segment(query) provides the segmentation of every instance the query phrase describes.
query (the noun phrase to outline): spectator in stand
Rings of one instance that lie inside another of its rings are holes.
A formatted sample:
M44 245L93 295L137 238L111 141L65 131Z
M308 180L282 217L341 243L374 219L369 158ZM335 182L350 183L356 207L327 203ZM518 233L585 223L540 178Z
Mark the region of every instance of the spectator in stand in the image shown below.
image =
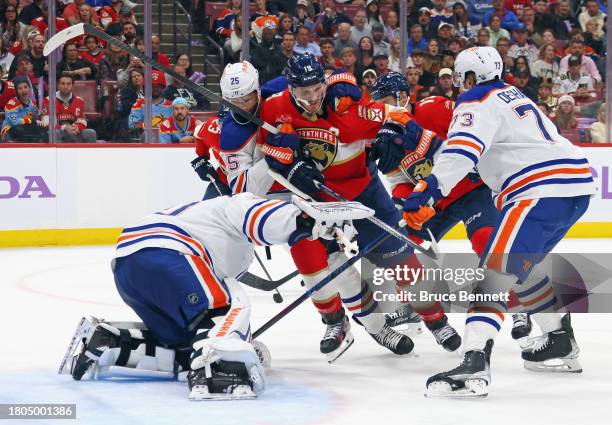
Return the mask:
M534 77L551 82L555 78L559 75L559 64L557 63L554 44L548 43L544 43L540 49L538 58L531 67L531 70Z
M256 42L260 42L262 37L262 32L265 25L274 25L275 30L279 26L280 22L278 17L274 15L263 15L252 21L250 26L251 28L250 34L254 36ZM253 37L250 38L253 39Z
M572 55L568 60L569 68L568 72L561 72L559 76L554 80L553 93L558 96L565 94L569 94L576 98L583 99L587 99L591 97L595 97L593 81L590 75L581 71L581 64L580 57Z
M422 86L428 89L435 84L435 76L432 72L428 71L425 67L425 52L417 49L413 53L412 58L413 64L413 68L419 72L420 77L418 83Z
M13 64L16 64L15 73L14 72L15 77L20 76L24 76L30 81L30 85L32 89L30 95L32 99L39 99L39 93L43 94L40 89L44 92L45 88L44 79L38 77L34 74L33 69L33 65L30 58L27 54L19 54L13 62Z
M85 51L80 53L80 58L84 59L97 66L105 55L105 51L101 49L96 37L91 35L85 36L85 47L88 49Z
M96 143L97 135L95 130L87 128L87 122L84 115L85 107L84 100L78 96L73 94L74 78L72 74L62 73L59 77L57 85L58 89L56 93L56 116L57 118L56 137L59 142ZM50 123L49 116L49 97L45 97L41 111L42 121L45 127L49 128Z
M86 0L75 0L66 6L63 10L63 17L67 20L70 25L73 25L77 23L82 22L79 16L79 10L80 6L86 4ZM91 16L92 21L96 26L100 26L100 23L97 14L93 13Z
M134 47L137 35L136 25L132 22L124 22L122 26L122 41L130 47Z
M228 0L226 9L223 9L215 19L213 26L214 33L221 42L230 37L234 29L234 23L237 17L241 12L241 0Z
M514 86L530 99L535 102L537 101L537 94L533 88L530 84L532 78L528 69L522 69L513 74L514 80Z
M324 38L320 40L320 45L322 56L318 58L318 62L324 67L330 67L334 69L342 66L342 62L335 56L335 52L333 42L330 38Z
M387 15L385 30L385 39L390 43L395 37L400 35L399 19L397 14L394 10L390 10Z
M596 54L602 56L605 52L605 41L599 28L599 22L595 19L589 19L586 24L586 31L582 35L585 41L585 45L591 48Z
M197 71L193 70L191 57L186 53L182 53L177 55L175 59L175 63L185 68L187 78L188 78L193 82L197 84L206 84L207 77L204 73Z
M114 24L120 21L120 17L124 8L124 2L121 0L112 0L110 5L104 5L97 10L98 17L101 25L106 29L109 25Z
M606 105L605 103L600 106L597 116L598 121L592 123L590 128L591 142L594 143L607 143L606 136Z
M419 84L420 75L419 71L415 68L409 67L406 73L406 77L409 87L410 87L409 98L410 103L414 103L428 96L429 94L426 88Z
M188 104L191 110L201 111L210 110L210 103L207 98L198 92L194 91L187 87L184 87L182 83L176 79L172 79L172 84L163 89L162 96L163 97L171 102L178 98L184 99ZM173 71L178 74L186 78L187 78L186 69L182 66L177 64L172 67Z
M242 47L242 15L238 14L233 21L233 30L230 35L230 36L226 38L223 49L226 59L226 64L239 61Z
M440 68L440 59L441 61L439 45L437 39L433 39L428 42L427 49L425 59L425 68L429 71L437 73Z
M542 34L544 30L552 28L554 25L554 21L548 7L548 0L535 0L533 8L535 12L535 17L534 24L536 32Z
M358 55L358 62L364 70L368 68L373 68L373 64L374 52L372 39L368 36L364 36L359 40Z
M166 119L172 115L172 102L164 98L162 94L166 86L166 81L165 74L155 69L152 73L152 127L157 128ZM139 98L132 106L128 120L128 125L131 130L144 130L144 98ZM141 139L145 136L143 132Z
M4 11L0 25L0 31L4 44L9 48L14 43L22 39L27 25L20 22L17 18L17 8L9 4Z
M577 126L577 122L574 109L575 107L575 102L573 97L568 95L564 95L559 98L558 106L555 113L554 121L557 126L562 130L575 129Z
M345 68L351 73L355 76L358 85L360 86L362 83L361 78L362 80L363 69L357 60L357 54L355 49L351 47L345 47L342 51L340 57L344 68Z
M493 11L485 13L484 21L489 23L489 16L493 13L499 14L502 19L501 25L505 30L511 31L518 27L520 23L518 18L514 12L505 9L504 0L492 0Z
M423 31L424 37L427 40L429 40L437 37L438 31L437 25L434 25L431 19L431 12L429 8L425 7L421 7L419 11L418 18L418 23L421 27Z
M90 5L84 3L79 5L78 4L77 15L77 23L83 23L91 25L100 28L98 29L103 29L95 12Z
M343 49L347 47L357 48L357 43L353 42L351 36L351 29L350 24L344 22L338 25L337 37L334 43L334 47L336 56L340 56Z
M124 87L129 83L131 76L131 72L133 69L137 69L144 74L145 69L145 65L143 61L139 58L135 56L130 56L127 67L118 70L117 75L117 81L120 88Z
M456 100L458 92L455 91L453 87L452 76L452 70L448 68L442 68L438 74L438 80L436 86L432 89L431 94L433 96L440 96L445 97L452 100Z
M295 29L294 21L291 15L282 15L280 18L280 22L279 27L277 33L275 37L279 44L282 40L284 34L288 32L294 33Z
M373 69L365 69L362 74L362 81L361 88L362 98L364 102L369 102L371 99L371 89L377 77L377 72Z
M152 35L151 40L152 55L152 59L163 65L170 68L170 61L168 56L160 51L160 40L158 35Z
M376 22L372 27L372 39L374 50L374 55L382 54L387 55L389 54L389 49L390 45L384 39L384 26Z
M270 72L273 75L278 76L282 75L283 71L286 66L288 59L294 55L295 37L294 33L287 32L283 35L283 39L280 46L280 50L272 60Z
M447 3L447 0L433 0L434 6L431 10L432 23L437 26L439 26L441 22L451 23L453 14L450 6L452 2Z
M427 40L423 36L423 29L420 24L413 24L410 28L410 35L407 42L407 51L410 56L413 52L416 49L426 50L427 46Z
M362 37L366 36L371 37L371 27L367 22L365 9L358 9L355 13L353 20L353 25L351 28L351 40L357 44L358 44Z
M518 56L515 60L514 66L512 70L512 74L516 74L519 71L525 70L530 71L530 68L528 60L526 56Z
M15 57L12 53L9 52L2 38L0 38L0 79L6 79L8 76L8 72Z
M42 7L44 0L34 0L29 4L22 8L19 14L19 19L23 24L28 25L35 19L43 16Z
M195 129L199 122L190 116L190 103L185 98L177 97L172 101L172 116L165 120L160 125L160 131L159 142L163 144L180 143L195 143L194 133Z
M316 23L314 19L309 15L308 6L309 5L308 0L298 0L296 7L296 26L302 25L308 27L310 31L314 31L316 27Z
M378 0L366 0L366 19L368 24L372 27L376 24L384 25L384 21L380 14L380 8Z
M24 76L18 76L12 81L15 88L16 95L5 104L4 109L4 119L1 132L3 142L43 142L49 139L39 118L39 112L35 100L30 98L31 87L28 78Z
M542 82L538 88L538 103L544 103L549 107L551 111L555 110L557 106L558 98L553 95L553 87L551 83L547 82Z
M504 71L509 72L514 65L514 59L508 55L510 47L510 40L506 37L500 37L497 43L496 48L500 54L501 58L504 65Z
M275 44L276 27L272 21L268 21L264 26L262 33L262 38L260 43L251 43L251 56L250 61L259 73L259 82L262 84L278 76L278 75L272 73L271 63L273 59L280 51L280 47Z
M559 59L566 55L565 54L564 49L559 44L556 39L554 35L554 32L550 29L547 30L543 31L542 36L543 43L551 44L556 47L555 48L555 55L557 59Z
M587 29L586 25L589 20L595 19L599 25L599 28L604 28L604 19L607 15L601 11L597 0L587 0L585 7L578 17L579 24L583 31L586 31Z
M3 110L7 102L11 99L16 96L16 92L12 81L10 80L0 79L0 109Z
M510 35L508 31L501 27L501 15L496 12L491 14L488 18L488 22L489 26L487 27L490 37L490 46L496 46L499 39L503 37L509 39Z
M267 8L267 0L255 0L255 12L250 16L249 21L252 22L256 21L260 18L264 18L270 16L270 13Z
M509 56L515 59L521 56L526 56L530 65L537 60L539 52L538 48L529 40L527 28L522 23L512 31L512 37L514 41L508 52Z
M581 59L581 72L589 75L595 83L601 83L602 78L593 60L589 56L585 54L585 48L583 40L578 37L572 39L570 46L570 53L563 57L560 62L560 73L564 73L568 71L569 60L573 55Z
M455 37L455 38L450 39L447 45L447 49L451 51L455 56L457 55L464 49L460 39Z
M456 31L456 36L468 40L475 40L477 35L478 30L482 27L480 21L470 17L467 12L465 4L460 1L456 1L453 5L452 12L453 12L451 24L454 24Z
M128 74L129 79L126 85L120 87L118 95L119 99L116 106L117 118L116 132L119 138L128 138L127 134L128 126L128 118L131 112L132 107L138 99L144 97L144 70L136 68L132 68Z
M345 14L336 10L336 6L334 0L323 0L322 3L323 14L321 22L317 27L317 32L320 36L327 37L334 37L337 31L339 35L339 28L342 23L348 24L350 30L351 21L349 17ZM338 49L336 45L336 54L339 55L343 47L349 47L350 46L346 45Z
M581 27L578 21L571 13L571 8L569 0L561 0L556 4L556 9L552 17L553 20L553 24L552 28L557 38L566 40L570 38L570 33L572 29Z
M450 41L454 35L454 27L452 24L442 21L444 22L440 22L438 29L438 35L437 39L441 49L448 49L448 45Z
M33 66L33 74L38 78L43 77L47 77L48 66L47 59L43 54L43 52L45 41L44 37L37 31L31 31L27 37L29 46L27 50L23 50L21 54L24 54L28 56ZM15 75L16 65L16 61L13 61L9 70L9 79L12 79ZM32 83L33 87L35 84L33 81Z
M88 61L79 57L79 53L77 43L73 41L65 42L62 52L63 59L57 64L57 73L62 74L71 75L74 79L83 80L95 80L97 71L96 66Z
M529 8L533 6L533 0L505 0L505 7L506 9L514 12L518 17L522 17L523 13L524 13L525 9Z
M449 50L443 50L441 53L440 58L441 56L440 63L440 68L448 68L453 69L454 67L454 63L455 55Z
M467 6L469 14L471 18L483 23L483 25L489 23L488 19L485 19L485 15L489 12L493 12L493 6L491 0L467 0Z
M389 60L389 69L396 72L400 72L400 40L399 36L392 38L390 47ZM407 55L406 62L406 67L413 66L413 64L411 57Z
M488 28L481 28L478 32L476 44L476 46L482 46L480 47L489 46L493 47L492 43L491 42L491 36Z
M303 26L299 26L297 29L296 42L294 47L294 51L299 54L303 54L307 52L312 54L316 57L322 56L320 48L318 44L310 41L311 32L307 27Z
M377 76L381 76L389 72L390 71L389 66L389 61L388 56L383 54L379 54L374 56L374 69L376 72Z
M539 31L537 31L535 23L535 10L531 7L525 7L522 12L522 15L520 15L520 22L527 28L528 37L535 45L539 47L543 42L542 37Z

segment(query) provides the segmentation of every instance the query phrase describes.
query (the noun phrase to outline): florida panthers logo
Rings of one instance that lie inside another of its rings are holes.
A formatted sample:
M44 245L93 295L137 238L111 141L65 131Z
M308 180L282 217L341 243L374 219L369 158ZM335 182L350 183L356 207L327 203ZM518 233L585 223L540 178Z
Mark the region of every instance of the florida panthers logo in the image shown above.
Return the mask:
M323 171L331 165L336 157L338 145L337 136L330 130L318 128L300 128L296 130L302 142L302 151L304 155L313 161L319 171Z
M418 181L423 179L430 175L432 170L433 166L431 159L424 157L420 157L414 154L415 153L407 155L400 164L400 168L402 172L406 175L413 184L417 184Z

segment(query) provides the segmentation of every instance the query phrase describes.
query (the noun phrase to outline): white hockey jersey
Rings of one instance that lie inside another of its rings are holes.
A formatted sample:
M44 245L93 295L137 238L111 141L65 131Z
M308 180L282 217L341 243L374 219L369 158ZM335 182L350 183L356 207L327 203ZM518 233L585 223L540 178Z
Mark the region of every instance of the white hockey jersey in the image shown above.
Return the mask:
M463 177L475 167L483 180L493 190L495 205L500 209L508 203L524 199L555 197L569 197L595 194L596 187L587 160L578 147L560 135L551 121L540 112L536 105L516 88L499 81L479 85L461 95L457 101L447 139L436 157L432 173L437 177L442 194L446 196Z
M115 258L126 256L141 249L153 247L170 249L190 255L200 256L211 265L216 276L220 279L237 277L249 267L254 257L253 244L264 245L286 244L296 228L296 218L301 212L296 206L290 203L276 200L265 200L248 193L243 193L232 197L222 197L181 205L149 215L123 230L118 240L115 254Z

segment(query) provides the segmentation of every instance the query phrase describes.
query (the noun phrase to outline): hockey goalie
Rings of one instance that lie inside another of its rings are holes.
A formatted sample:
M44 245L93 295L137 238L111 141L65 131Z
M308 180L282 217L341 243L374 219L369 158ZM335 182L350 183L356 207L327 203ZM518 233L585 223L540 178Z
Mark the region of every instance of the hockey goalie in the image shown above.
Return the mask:
M251 339L250 304L236 278L249 268L254 256L254 245L294 244L304 239L349 240L355 236L352 220L372 216L373 211L356 202L338 203L310 203L295 197L292 202L261 199L247 192L230 197L222 197L178 206L149 215L130 227L125 228L119 237L112 265L117 290L124 301L142 319L142 323L124 323L82 319L75 333L60 367L60 373L70 373L75 380L105 378L128 378L187 379L191 400L251 399L263 391L266 383L264 367L270 363L270 354L263 344Z

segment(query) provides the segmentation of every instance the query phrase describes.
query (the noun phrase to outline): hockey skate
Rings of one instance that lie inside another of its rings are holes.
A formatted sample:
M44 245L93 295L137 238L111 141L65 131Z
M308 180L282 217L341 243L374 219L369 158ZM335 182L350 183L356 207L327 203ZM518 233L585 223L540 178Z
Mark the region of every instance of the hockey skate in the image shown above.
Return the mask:
M457 332L448 322L448 318L445 314L440 320L429 323L425 323L427 327L431 332L439 345L440 345L447 351L452 352L457 350L461 345L462 340L460 336Z
M562 328L545 334L539 337L533 339L533 344L521 353L524 360L524 366L527 370L546 372L558 372L581 373L583 368L578 360L580 350L575 340L571 322L570 314L568 313L562 319Z
M406 335L398 332L394 330L385 323L381 331L376 334L370 334L377 343L393 352L394 354L403 355L411 353L414 347L413 341Z
M327 326L327 328L323 338L320 343L320 349L321 353L326 354L328 362L332 363L340 357L354 342L354 337L350 330L350 325L348 317L345 315L344 310L334 313L325 315L323 319Z
M529 347L531 343L532 343L528 337L531 332L532 328L532 323L530 315L527 313L517 313L512 315L513 324L511 334L512 338L516 340L521 348L521 349L525 349Z
M411 304L403 303L392 313L385 315L386 324L394 330L406 335L417 335L423 333L423 323L418 313L416 313L410 305Z
M486 342L484 349L480 350L471 350L465 353L463 361L459 366L452 370L434 375L427 380L425 396L431 398L473 398L484 397L488 395L488 387L491 381L490 368L490 357L493 344L493 340L491 339Z
M190 371L187 376L187 380L190 391L189 399L194 401L209 400L235 400L254 399L257 397L253 389L253 384L250 378L244 363L236 362L231 362L219 360L204 368Z

